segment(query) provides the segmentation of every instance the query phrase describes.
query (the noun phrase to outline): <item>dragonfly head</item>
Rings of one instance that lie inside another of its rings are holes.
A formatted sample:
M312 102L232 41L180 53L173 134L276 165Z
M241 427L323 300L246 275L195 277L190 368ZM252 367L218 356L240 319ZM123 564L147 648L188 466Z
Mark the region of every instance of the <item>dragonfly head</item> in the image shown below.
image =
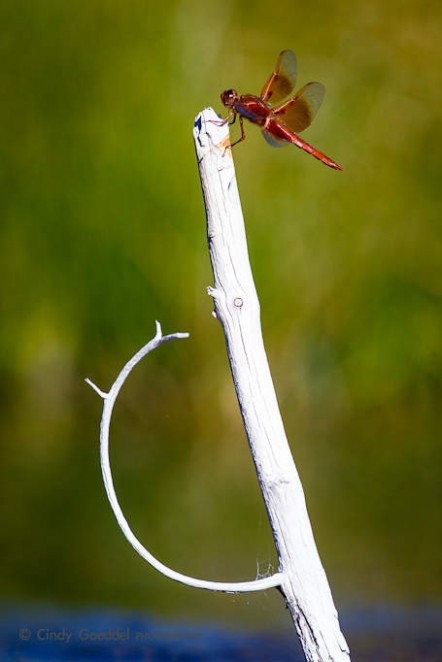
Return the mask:
M239 97L238 93L233 89L228 89L230 90L225 90L220 96L222 102L224 106L228 108L232 108L237 101L238 101Z

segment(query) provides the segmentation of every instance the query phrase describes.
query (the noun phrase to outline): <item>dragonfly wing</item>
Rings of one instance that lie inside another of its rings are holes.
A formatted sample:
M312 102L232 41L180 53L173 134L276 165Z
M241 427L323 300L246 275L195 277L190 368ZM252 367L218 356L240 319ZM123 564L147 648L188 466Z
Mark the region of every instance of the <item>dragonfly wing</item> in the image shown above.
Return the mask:
M284 50L279 54L274 70L265 84L261 92L260 97L266 102L276 103L287 97L295 89L297 66L296 55L290 50Z
M262 133L263 136L267 142L269 144L273 147L283 147L289 144L290 143L286 140L278 137L272 134L265 130L263 130Z
M325 90L324 86L320 83L314 82L309 82L291 98L275 107L272 111L276 118L293 131L299 133L308 127L311 123L323 101Z

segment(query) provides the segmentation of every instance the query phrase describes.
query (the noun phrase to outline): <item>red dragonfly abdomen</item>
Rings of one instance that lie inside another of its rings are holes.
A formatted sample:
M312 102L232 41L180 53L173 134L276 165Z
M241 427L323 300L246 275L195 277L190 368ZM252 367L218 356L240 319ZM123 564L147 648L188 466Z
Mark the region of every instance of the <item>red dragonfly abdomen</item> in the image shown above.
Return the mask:
M327 165L337 170L342 170L342 167L331 159L308 143L287 127L281 122L275 119L269 118L265 124L265 130L277 139L288 141L310 154Z

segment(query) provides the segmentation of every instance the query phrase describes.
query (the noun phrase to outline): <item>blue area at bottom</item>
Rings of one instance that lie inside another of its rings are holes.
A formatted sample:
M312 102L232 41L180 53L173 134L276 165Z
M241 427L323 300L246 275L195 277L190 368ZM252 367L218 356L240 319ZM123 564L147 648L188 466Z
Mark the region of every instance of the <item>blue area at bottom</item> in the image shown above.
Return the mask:
M159 662L302 662L304 658L294 631L280 633L240 631L218 627L181 623L161 622L144 615L101 611L73 611L42 608L15 607L7 609L4 605L1 611L0 640L0 660L7 662L68 662L106 660L110 661ZM341 622L352 651L352 658L358 662L442 662L442 609L432 607L409 609L380 607L375 609L353 609L341 614Z

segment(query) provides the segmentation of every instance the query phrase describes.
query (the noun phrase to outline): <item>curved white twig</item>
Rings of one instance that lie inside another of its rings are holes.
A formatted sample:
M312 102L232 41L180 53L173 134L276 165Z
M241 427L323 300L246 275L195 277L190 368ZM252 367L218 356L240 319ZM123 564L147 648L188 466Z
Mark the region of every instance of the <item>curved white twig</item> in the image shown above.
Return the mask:
M120 390L131 371L147 354L162 344L171 340L190 337L188 333L177 333L164 336L162 334L160 323L156 321L156 334L154 338L137 352L126 364L122 369L108 393L103 392L89 379L84 380L100 395L104 402L100 431L100 457L103 479L107 495L112 509L119 525L125 537L138 554L160 572L170 578L187 585L210 590L237 593L263 590L281 585L282 581L282 573L277 573L269 577L243 582L220 582L198 579L180 573L169 568L152 555L140 542L131 529L122 511L116 495L111 471L109 455L109 431L113 408Z

